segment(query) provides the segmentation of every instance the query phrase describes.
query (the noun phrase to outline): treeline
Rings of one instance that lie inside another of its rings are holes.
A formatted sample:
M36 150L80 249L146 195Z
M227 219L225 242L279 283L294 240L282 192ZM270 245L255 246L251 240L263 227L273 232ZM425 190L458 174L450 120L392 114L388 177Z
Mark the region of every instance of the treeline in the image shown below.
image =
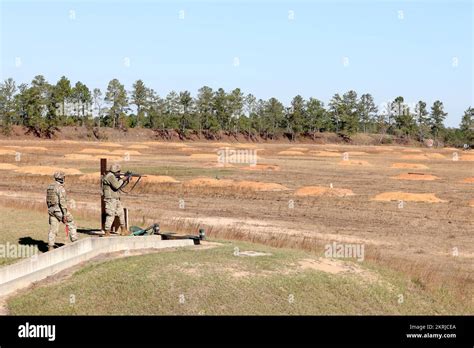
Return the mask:
M392 101L377 106L372 95L368 93L360 95L351 90L341 95L336 93L326 106L322 101L312 97L307 100L297 94L287 106L274 97L267 100L258 99L252 94L245 94L238 88L228 92L221 88L214 90L207 86L200 88L195 98L189 91L172 91L162 98L154 90L146 86L142 80L137 80L129 92L116 78L110 81L105 92L96 87L92 90L80 81L72 85L70 80L64 76L55 84L48 83L44 77L40 75L34 78L30 84L17 85L11 77L0 84L0 119L3 133L8 134L13 125L22 125L38 136L52 136L59 126L109 127L125 129L132 127L143 127L158 130L176 130L183 134L192 131L211 134L223 131L229 134L243 134L251 138L259 136L270 140L284 135L293 140L299 135L314 136L319 132L334 132L346 138L358 132L388 134L398 137L422 141L431 138L457 145L472 144L474 139L473 120L474 108L470 107L464 113L459 128L446 128L443 123L447 115L442 102L438 100L429 107L422 99L413 105L407 104L401 95Z

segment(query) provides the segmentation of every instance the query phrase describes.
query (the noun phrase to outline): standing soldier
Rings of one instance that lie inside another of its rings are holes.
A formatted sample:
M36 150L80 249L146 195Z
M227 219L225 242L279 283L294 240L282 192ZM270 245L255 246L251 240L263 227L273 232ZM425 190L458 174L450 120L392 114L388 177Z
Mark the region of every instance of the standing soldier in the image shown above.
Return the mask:
M60 222L64 223L67 227L69 231L69 235L71 242L75 242L78 239L76 227L73 217L67 210L66 190L64 189L65 173L61 171L54 173L55 182L49 185L47 189L47 195L46 199L48 208L49 220L48 248L48 252L54 249L55 241Z
M113 163L110 167L106 175L102 179L102 187L105 204L105 211L106 215L105 226L105 236L110 236L111 228L116 216L118 216L120 221L121 235L129 235L129 233L125 227L125 221L124 210L120 199L121 189L127 185L130 180L130 176L127 176L123 179L120 178L121 165L117 163Z

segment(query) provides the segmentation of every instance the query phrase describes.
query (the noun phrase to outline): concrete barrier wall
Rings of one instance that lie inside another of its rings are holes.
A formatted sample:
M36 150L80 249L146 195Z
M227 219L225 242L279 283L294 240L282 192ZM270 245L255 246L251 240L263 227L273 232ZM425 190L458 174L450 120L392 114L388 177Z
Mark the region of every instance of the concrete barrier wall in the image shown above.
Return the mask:
M46 253L36 255L16 263L0 268L0 296L7 295L14 291L28 286L34 282L44 279L61 271L102 254L128 250L174 248L194 245L193 241L188 239L176 240L161 240L161 236L133 236L131 237L114 237L100 238L96 237L86 238Z

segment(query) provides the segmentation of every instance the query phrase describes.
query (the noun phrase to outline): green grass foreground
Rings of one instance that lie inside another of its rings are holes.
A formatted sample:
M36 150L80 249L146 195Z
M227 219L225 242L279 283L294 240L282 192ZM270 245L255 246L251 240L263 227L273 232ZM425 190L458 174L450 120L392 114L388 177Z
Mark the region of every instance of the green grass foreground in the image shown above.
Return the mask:
M391 271L376 269L364 263L350 263L369 274L376 275L376 281L370 281L359 273L345 273L333 274L314 269L301 267L302 260L318 259L318 255L291 249L273 248L251 243L221 241L217 247L200 249L186 248L91 262L65 279L50 282L23 292L7 301L9 314L18 315L257 315L312 314L316 315L349 314L454 314L469 311L440 290L437 294L427 292L410 281ZM253 257L235 256L235 248L270 253L272 255Z

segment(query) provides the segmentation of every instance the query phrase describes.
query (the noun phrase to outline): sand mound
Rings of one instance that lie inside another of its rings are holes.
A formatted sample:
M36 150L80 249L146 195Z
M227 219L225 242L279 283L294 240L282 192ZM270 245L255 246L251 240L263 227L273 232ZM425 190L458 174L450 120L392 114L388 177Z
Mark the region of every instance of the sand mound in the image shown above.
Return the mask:
M167 183L180 183L177 180L169 176L161 176L149 175L151 176L143 177L140 182L156 184Z
M422 153L422 150L420 149L403 149L402 152L413 153Z
M222 180L211 178L197 178L188 181L184 183L184 186L189 187L201 187L224 188L230 188L238 190L240 189L256 191L279 191L288 190L285 186L275 183L271 183L248 181L238 181L238 182L228 179L220 179Z
M427 157L431 159L445 159L447 158L443 155L438 153L430 153L426 154Z
M6 146L4 147L11 148L19 149L19 151L45 151L49 150L45 147L33 146Z
M432 193L419 193L397 192L385 192L376 196L371 200L378 201L402 201L425 202L434 203L443 202L447 202L438 198Z
M233 182L233 180L221 179L221 180L213 178L195 178L197 179L192 179L185 182L183 186L190 187L213 187L217 188L228 187L232 186Z
M98 143L98 145L106 147L122 147L122 145L117 143L106 142L104 143Z
M254 191L283 191L288 189L288 188L280 184L274 183L258 182L248 181L240 181L242 182L238 182L234 185L239 189L248 189Z
M108 161L109 163L110 161L117 162L124 161L124 157L122 156L103 155L102 155L97 155L99 156L94 156L96 160L98 160L102 158L106 158Z
M405 174L400 174L390 178L394 179L403 180L422 180L430 181L439 179L439 177L430 174L416 173L407 173Z
M109 152L109 150L105 149L87 148L86 148L79 151L80 153L93 154L108 154Z
M466 178L461 181L461 182L466 183L474 183L474 177L468 177L470 178Z
M332 196L341 197L350 196L354 195L353 191L349 189L335 188L326 187L318 186L309 186L305 187L300 187L295 193L296 196Z
M368 155L368 153L367 152L357 151L350 151L348 152L349 156L359 156Z
M459 157L459 160L464 161L474 161L474 154L464 154Z
M240 167L242 168L239 168L243 170L258 171L262 170L265 171L280 171L280 167L278 165L264 164L257 164L253 166Z
M141 155L141 153L135 150L129 150L121 149L119 150L115 150L111 152L111 154L118 155Z
M287 150L288 151L298 151L302 152L310 150L308 148L298 147L292 147Z
M5 149L0 149L0 155L15 155L17 151L13 150Z
M93 156L88 154L66 154L64 157L69 160L81 160L88 161L92 160L94 161L97 159Z
M184 147L188 145L181 143L177 143L153 141L143 141L145 142L140 142L140 144L147 145L155 146L172 147Z
M203 149L190 147L181 147L183 148L178 148L179 151L186 152L192 152L203 151Z
M210 162L202 164L203 167L208 168L229 168L234 167L234 165L229 163Z
M391 167L391 168L395 168L412 169L428 169L428 167L427 166L422 164L408 163L393 163Z
M132 149L149 149L149 146L145 145L135 144L136 145L131 145L127 148Z
M52 175L57 171L62 171L67 175L78 175L83 174L79 170L71 168L62 168L43 166L27 166L23 167L17 167L16 172L29 174L42 175Z
M318 157L339 157L343 156L341 154L337 152L325 151L315 151L310 153Z
M214 160L217 160L218 157L217 154L207 154L200 153L196 154L193 154L189 155L189 158L194 159Z
M422 154L419 155L406 155L399 157L402 159L421 160L427 160L428 158L428 157Z
M363 160L343 160L338 163L340 165L357 166L370 166L372 165L368 162Z
M240 143L232 145L237 148L242 148L255 149L257 146L254 144L247 144L243 143Z
M304 153L300 151L293 151L286 150L278 152L278 155L286 155L293 156L304 155Z
M19 167L17 166L12 164L6 163L0 163L0 170L15 170Z

